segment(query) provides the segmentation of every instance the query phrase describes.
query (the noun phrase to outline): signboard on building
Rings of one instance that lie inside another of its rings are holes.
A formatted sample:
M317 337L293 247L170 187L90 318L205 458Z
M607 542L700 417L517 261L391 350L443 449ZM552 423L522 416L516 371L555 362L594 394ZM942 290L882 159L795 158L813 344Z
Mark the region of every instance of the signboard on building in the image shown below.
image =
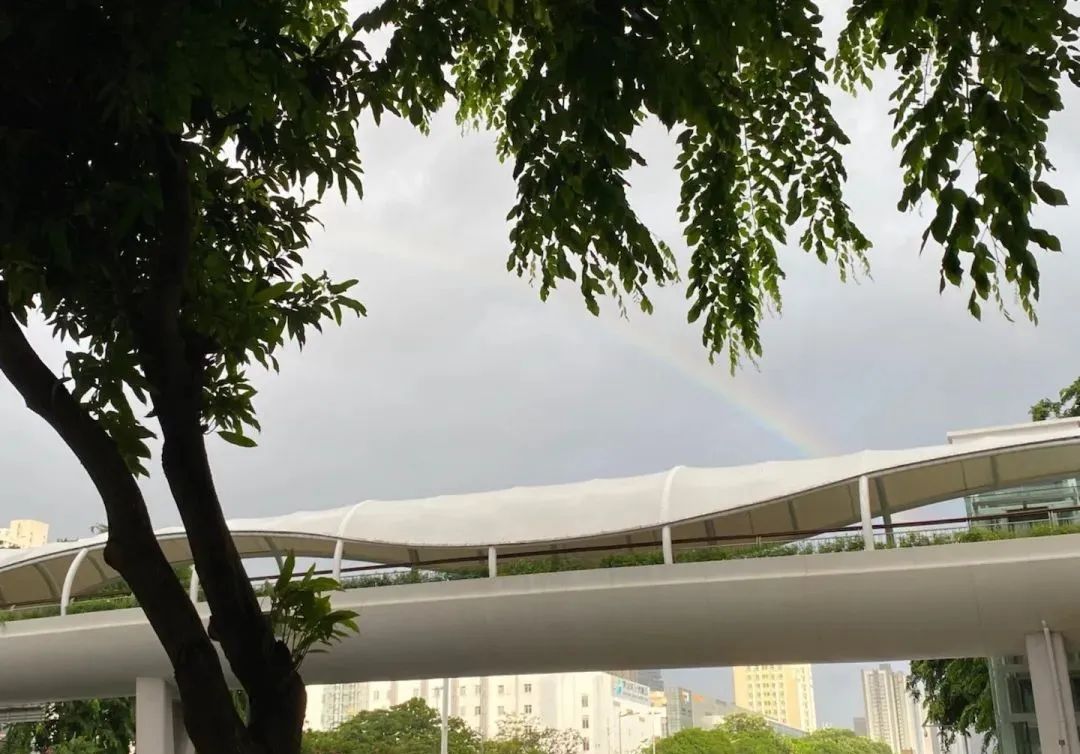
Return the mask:
M617 700L623 700L640 704L646 706L650 706L650 694L651 690L648 686L630 681L616 676L612 678L613 688L613 697Z

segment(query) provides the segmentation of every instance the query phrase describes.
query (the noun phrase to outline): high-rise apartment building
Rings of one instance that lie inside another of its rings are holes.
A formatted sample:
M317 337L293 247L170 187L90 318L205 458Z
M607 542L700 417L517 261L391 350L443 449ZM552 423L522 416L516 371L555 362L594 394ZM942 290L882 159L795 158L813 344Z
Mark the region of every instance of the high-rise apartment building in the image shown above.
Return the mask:
M761 665L737 667L733 668L735 704L790 727L809 732L816 730L816 715L811 666L803 663L802 665Z
M608 673L598 672L459 678L449 680L449 715L459 718L487 739L498 736L500 722L512 718L524 718L541 727L573 731L581 737L581 751L591 754L629 754L641 750L664 733L665 706L655 704L648 687ZM441 709L444 679L407 680L308 687L309 701L305 723L309 729L330 729L361 712L388 708L415 699L421 699L436 710Z
M921 709L907 688L907 674L901 671L894 671L889 664L882 664L877 670L862 670L862 684L868 737L886 744L897 754L923 754L923 731Z
M23 520L11 520L9 527L0 527L0 548L16 548L20 549L41 546L47 542L49 527L47 523L34 520L21 519Z

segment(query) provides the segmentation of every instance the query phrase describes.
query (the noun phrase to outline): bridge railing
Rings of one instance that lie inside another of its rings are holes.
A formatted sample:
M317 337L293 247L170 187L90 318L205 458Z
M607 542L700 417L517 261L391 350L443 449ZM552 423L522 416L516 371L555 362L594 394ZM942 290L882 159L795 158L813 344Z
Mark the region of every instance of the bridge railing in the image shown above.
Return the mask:
M577 546L554 551L543 549L501 553L494 559L492 553L404 563L366 564L340 567L340 580L346 589L539 573L665 564L664 542L659 539L628 543ZM904 548L1074 533L1080 533L1080 506L1067 508L1014 511L999 514L878 523L873 526L875 549ZM682 563L820 554L864 550L867 545L861 525L822 529L671 539L672 562ZM138 606L131 594L112 594L73 599L67 607L68 613L89 612ZM60 615L60 605L54 602L19 606L0 611L0 622ZM256 585L276 580L276 573L250 577ZM331 574L335 569L321 569L317 574ZM192 598L202 598L196 584Z

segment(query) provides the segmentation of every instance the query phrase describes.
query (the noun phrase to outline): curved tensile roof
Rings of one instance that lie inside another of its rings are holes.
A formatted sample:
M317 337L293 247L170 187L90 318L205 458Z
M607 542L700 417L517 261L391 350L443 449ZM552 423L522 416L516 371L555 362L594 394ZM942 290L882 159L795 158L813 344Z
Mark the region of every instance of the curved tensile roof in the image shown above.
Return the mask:
M859 477L868 476L872 515L898 512L976 492L1080 473L1080 418L951 434L948 444L899 450L867 451L841 456L716 468L681 467L641 476L397 501L370 500L331 510L298 512L271 518L233 520L228 523L243 557L258 558L290 551L303 556L330 557L340 541L345 560L397 564L479 555L493 545L500 554L544 550L554 552L589 545L617 546L657 540L665 526L676 540L719 536L744 537L842 527L860 521L858 490ZM72 595L88 594L118 576L102 559L105 535L24 550L0 551L0 606L57 600L70 565L81 550L89 550L73 582ZM167 558L178 565L192 560L183 529L175 527L157 531Z

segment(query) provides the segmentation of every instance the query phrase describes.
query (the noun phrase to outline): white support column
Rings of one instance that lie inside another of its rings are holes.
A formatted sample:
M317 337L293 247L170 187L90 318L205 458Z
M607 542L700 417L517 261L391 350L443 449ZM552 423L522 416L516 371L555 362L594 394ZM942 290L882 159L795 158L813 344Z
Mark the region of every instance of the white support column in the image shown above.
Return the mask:
M858 486L859 504L864 544L864 550L874 550L875 546L870 502L869 485L869 478L864 475L859 478Z
M189 586L189 597L192 603L197 603L199 594L200 584L198 573L193 563L192 565Z
M341 538L336 541L333 557L332 574L334 579L340 582L344 542Z
M88 548L83 548L78 552L70 565L65 577L62 589L60 604L60 616L66 616L75 577L80 566L88 554Z
M661 531L663 557L664 563L669 565L674 563L672 539L671 530L670 526L664 526Z
M495 546L489 546L488 551L488 574L489 578L495 578L497 575L497 552Z
M441 715L440 738L440 754L448 754L448 732L449 710L450 682L450 678L444 678L443 681L441 697Z
M176 754L172 695L167 682L159 678L136 678L136 748L137 754Z
M1044 622L1042 632L1026 635L1026 648L1042 754L1080 754L1080 743L1078 739L1076 716L1067 664L1067 655L1061 634L1050 631Z

